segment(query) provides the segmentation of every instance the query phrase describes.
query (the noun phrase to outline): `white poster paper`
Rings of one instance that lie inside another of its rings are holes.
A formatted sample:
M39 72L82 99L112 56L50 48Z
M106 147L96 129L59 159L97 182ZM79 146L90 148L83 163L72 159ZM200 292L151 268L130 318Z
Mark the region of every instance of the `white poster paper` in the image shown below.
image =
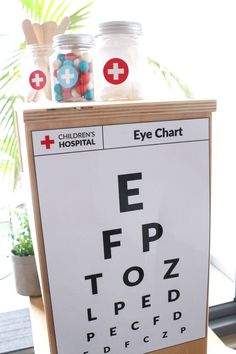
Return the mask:
M205 337L206 325L209 249L209 132L208 119L167 121L40 131L33 132L33 141L41 217L58 354L100 354L104 353L119 354L141 354ZM48 149L42 142L46 140L54 141Z

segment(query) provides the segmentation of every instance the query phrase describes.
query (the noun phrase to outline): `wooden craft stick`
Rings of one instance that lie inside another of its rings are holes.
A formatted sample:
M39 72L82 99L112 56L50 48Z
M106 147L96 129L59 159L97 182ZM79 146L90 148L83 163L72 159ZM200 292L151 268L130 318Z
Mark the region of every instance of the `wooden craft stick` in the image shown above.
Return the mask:
M37 91L34 97L33 102L37 102L38 101L41 94L41 92L39 91Z
M39 44L43 44L44 42L44 38L42 26L38 23L34 23L33 26L34 31L37 38Z
M53 36L57 33L57 26L56 22L52 21L50 21L42 24L44 40L44 44L51 44L53 40Z
M33 89L30 89L30 90L27 95L26 100L28 103L32 102L36 102L38 100L40 93L40 92Z
M63 34L66 30L68 27L70 22L69 17L64 17L61 22L58 26L57 30L57 34Z
M28 44L37 44L38 42L33 26L30 20L27 19L22 22L22 26L25 36L26 40Z

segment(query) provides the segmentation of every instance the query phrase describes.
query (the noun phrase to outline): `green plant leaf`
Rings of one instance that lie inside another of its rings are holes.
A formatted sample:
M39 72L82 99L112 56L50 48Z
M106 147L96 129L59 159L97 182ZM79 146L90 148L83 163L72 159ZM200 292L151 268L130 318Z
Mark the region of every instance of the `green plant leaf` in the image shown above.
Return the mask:
M46 21L49 19L51 10L53 7L55 1L53 0L51 0L48 6L45 11L45 14L43 20Z
M177 75L170 71L166 68L161 66L161 64L155 60L151 58L148 58L148 63L154 67L158 72L160 72L163 77L170 88L172 87L173 83L175 83L179 86L180 90L184 93L186 98L192 98L194 97L193 94L187 84L180 80Z
M90 2L79 9L73 13L70 17L77 16L82 12L85 10L86 10L91 7L94 3L94 1L92 1Z
M85 13L81 15L76 16L72 18L70 16L70 24L68 29L70 30L74 30L74 29L79 27L80 28L84 26L82 24L78 24L85 20L89 17L89 12L86 13Z
M34 255L34 251L29 224L26 208L20 209L16 208L11 210L10 215L10 222L8 228L8 238L11 245L11 249L12 253L18 256L30 256Z
M71 4L65 1L64 1L60 3L55 9L52 13L50 17L51 22L52 21L55 20L57 22L58 20L58 16L60 20L60 18L66 13L66 11L70 5Z
M26 12L28 15L32 16L34 9L35 4L34 1L26 0L19 0L20 4L21 2L22 7Z
M69 16L70 20L70 22L69 29L72 30L79 28L83 25L78 23L81 22L88 18L90 14L90 11L86 11L94 4L93 0L92 2L90 2L78 10L73 13L73 14Z

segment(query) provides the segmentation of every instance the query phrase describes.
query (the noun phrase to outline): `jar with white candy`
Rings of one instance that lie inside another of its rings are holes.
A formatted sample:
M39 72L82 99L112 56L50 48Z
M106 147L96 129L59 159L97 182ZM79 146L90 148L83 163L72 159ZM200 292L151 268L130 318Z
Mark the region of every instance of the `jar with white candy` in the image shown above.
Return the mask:
M53 44L54 52L50 60L50 65L52 88L52 96L55 101L62 102L89 101L94 99L93 76L92 52L93 44L93 37L87 34L62 34L54 37Z
M146 61L145 52L143 48L142 35L142 28L141 24L137 22L122 21L102 22L98 27L98 32L95 37L94 72L95 96L96 100L102 101L117 100L135 100L144 98L144 81Z

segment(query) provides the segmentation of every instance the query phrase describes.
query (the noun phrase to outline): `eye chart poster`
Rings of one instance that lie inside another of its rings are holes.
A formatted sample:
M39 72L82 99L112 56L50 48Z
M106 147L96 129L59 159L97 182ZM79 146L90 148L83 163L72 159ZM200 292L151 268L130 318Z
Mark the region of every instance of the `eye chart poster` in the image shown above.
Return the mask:
M152 122L57 129L32 132L37 184L53 316L58 354L141 354L206 337L206 320L209 250L209 119L198 119Z

